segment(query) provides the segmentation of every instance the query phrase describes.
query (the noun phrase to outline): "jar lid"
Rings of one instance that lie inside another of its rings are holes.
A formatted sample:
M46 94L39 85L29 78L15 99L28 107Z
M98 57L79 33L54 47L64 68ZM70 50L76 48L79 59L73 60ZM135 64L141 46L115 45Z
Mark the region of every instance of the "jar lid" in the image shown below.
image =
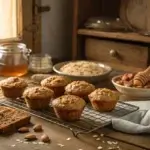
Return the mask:
M4 44L0 44L0 51L8 53L20 53L21 50L25 50L26 49L26 45L23 43L2 43Z

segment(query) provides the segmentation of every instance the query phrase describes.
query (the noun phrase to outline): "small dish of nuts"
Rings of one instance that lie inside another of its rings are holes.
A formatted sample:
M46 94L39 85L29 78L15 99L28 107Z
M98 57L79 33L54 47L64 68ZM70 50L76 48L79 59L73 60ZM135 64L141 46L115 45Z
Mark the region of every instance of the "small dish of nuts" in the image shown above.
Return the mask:
M112 78L112 82L115 87L121 94L133 97L142 98L150 98L150 81L144 82L146 83L142 85L138 85L134 83L134 82L136 75L135 73L124 73L126 74L116 76Z

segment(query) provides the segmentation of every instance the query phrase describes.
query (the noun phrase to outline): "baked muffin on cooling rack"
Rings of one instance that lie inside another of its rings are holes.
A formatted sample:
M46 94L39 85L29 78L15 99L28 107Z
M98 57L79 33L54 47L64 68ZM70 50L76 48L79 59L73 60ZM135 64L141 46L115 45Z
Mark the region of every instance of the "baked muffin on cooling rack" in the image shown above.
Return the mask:
M2 92L5 97L12 98L16 98L21 97L25 89L28 85L26 81L24 79L17 77L10 77L5 79L1 81L0 82L0 86L2 90Z
M53 75L55 76L51 76L41 81L41 86L46 87L53 90L54 92L54 96L57 97L64 95L64 93L65 89L64 89L67 84L70 83L70 80L67 78L63 76Z
M72 82L65 87L65 94L69 94L74 95L81 97L87 101L88 95L95 90L95 86L94 85L84 81L74 81Z
M55 93L51 90L45 87L36 86L34 87L29 88L24 91L23 96L25 100L27 107L29 107L29 108L37 110L38 109L44 109L48 107L51 100L54 94Z
M79 120L86 104L84 100L81 98L77 96L73 95L64 95L62 96L57 98L52 101L52 105L54 109L56 116L61 119L67 121L74 121Z
M109 89L104 88L100 89L102 88L99 88L97 89L90 94L88 95L90 96L88 96L92 105L92 106L95 110L104 112L107 111L112 111L115 107L119 98L119 97L118 93Z

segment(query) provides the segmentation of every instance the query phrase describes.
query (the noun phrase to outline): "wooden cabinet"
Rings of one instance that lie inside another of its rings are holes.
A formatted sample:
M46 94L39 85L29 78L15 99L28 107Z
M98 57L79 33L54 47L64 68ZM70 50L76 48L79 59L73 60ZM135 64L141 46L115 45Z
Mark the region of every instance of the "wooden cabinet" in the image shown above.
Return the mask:
M146 46L142 46L139 44L130 44L127 42L120 42L112 40L104 40L96 38L86 38L85 41L85 56L87 59L99 61L106 63L117 69L122 69L129 70L135 67L141 69L139 68L144 68L147 66L148 58L148 47Z
M148 36L144 36L140 34L133 32L104 32L99 30L85 29L83 25L86 20L90 17L100 16L119 17L119 13L120 5L121 0L114 0L113 2L109 0L74 0L74 16L73 37L72 58L75 59L86 59L100 61L110 65L115 69L117 70L132 71L137 71L141 70L149 65L150 60L149 56L150 52L150 37Z

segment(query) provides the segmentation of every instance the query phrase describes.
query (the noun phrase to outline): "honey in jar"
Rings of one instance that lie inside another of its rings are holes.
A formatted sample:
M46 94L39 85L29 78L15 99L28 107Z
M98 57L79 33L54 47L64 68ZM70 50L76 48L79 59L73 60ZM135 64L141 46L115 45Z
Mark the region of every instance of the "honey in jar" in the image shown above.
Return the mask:
M20 65L12 66L14 65L10 66L4 66L0 67L0 76L21 76L25 75L28 71L28 65L24 64L25 65Z
M21 43L5 43L0 45L0 76L20 76L25 75L28 71L28 57L31 51L32 50L27 49L25 44Z

